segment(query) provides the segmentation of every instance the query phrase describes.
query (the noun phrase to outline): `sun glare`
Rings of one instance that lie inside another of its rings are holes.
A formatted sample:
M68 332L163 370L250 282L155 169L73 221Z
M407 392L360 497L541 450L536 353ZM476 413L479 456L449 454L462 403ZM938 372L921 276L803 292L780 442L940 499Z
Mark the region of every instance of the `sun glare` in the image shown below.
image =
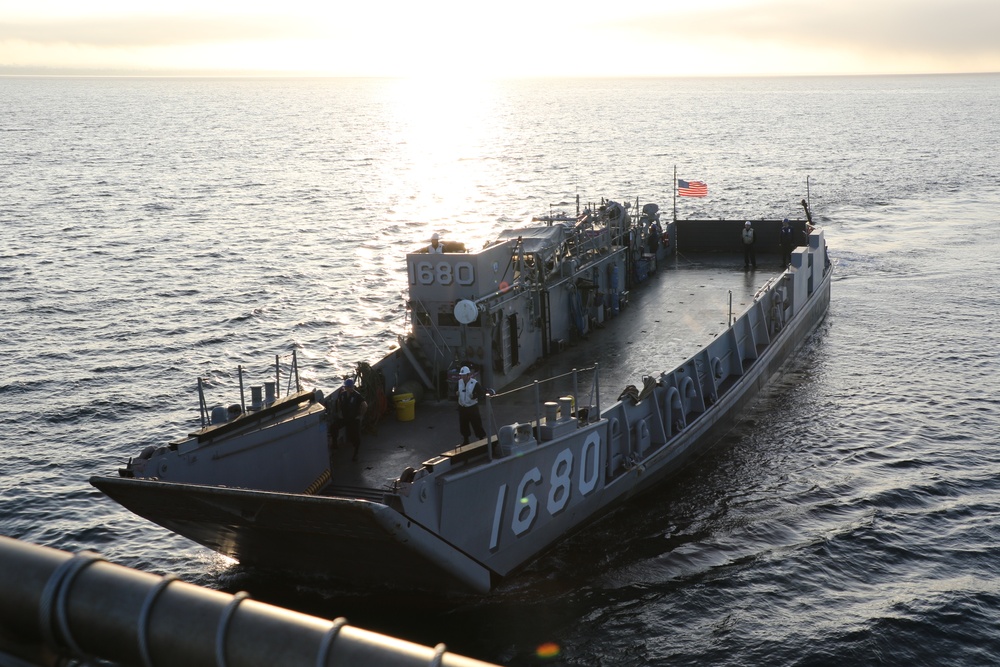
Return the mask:
M431 219L427 222L453 220L464 212L453 209L455 201L471 202L482 197L477 191L483 183L490 183L492 166L488 159L473 156L490 155L488 143L496 141L502 130L497 125L504 116L495 109L496 96L493 82L479 80L461 80L427 77L412 77L392 82L389 94L392 135L388 139L396 144L399 158L385 177L399 179L398 190L413 193L408 209Z
M976 23L989 24L988 14L967 20L957 11L951 30L961 30L968 43L955 44L947 30L935 31L940 16L933 1L907 18L912 23L889 41L877 37L879 25L895 30L899 25L890 7L864 14L873 26L861 29L850 13L867 10L862 3L822 3L810 0L817 12L786 12L780 3L743 0L706 0L696 4L636 0L609 7L589 0L572 4L516 0L501 4L478 4L448 0L320 5L293 0L284 3L184 0L130 4L118 0L72 3L62 0L46 0L0 11L0 68L97 69L158 73L311 75L341 77L423 76L426 72L456 78L614 76L618 77L876 73L934 71L995 71L998 51L992 33L968 29Z

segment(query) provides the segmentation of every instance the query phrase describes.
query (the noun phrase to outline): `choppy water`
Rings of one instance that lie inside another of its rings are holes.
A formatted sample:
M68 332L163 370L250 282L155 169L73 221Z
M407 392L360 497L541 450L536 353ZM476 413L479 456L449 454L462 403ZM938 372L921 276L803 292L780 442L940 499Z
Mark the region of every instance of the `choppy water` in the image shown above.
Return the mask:
M115 562L257 597L428 644L442 641L460 653L507 665L980 665L1000 663L1000 450L998 244L1000 75L718 80L541 81L445 88L381 81L0 78L0 490L0 533L69 551L92 547ZM129 514L86 484L89 475L110 473L142 447L176 437L197 423L196 376L226 384L240 363L263 375L273 355L297 349L310 386L330 387L336 375L383 352L403 326L403 252L435 231L476 245L509 223L575 197L655 200L669 210L674 165L680 177L707 180L710 198L678 202L679 217L779 217L795 213L809 175L814 210L826 230L836 271L831 312L800 358L723 444L685 474L568 540L490 597L461 600L356 596L243 572L228 561ZM561 647L554 660L535 655L545 641Z

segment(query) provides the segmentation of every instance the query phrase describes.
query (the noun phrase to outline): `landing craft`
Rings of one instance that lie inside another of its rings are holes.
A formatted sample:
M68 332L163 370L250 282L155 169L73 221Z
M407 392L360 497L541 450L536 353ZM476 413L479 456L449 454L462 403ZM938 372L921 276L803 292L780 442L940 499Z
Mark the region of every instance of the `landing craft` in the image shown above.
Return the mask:
M823 319L828 308L832 270L822 229L796 221L804 242L793 251L790 266L772 275L746 274L733 268L744 220L660 222L657 205L630 206L606 200L573 216L553 215L507 231L478 252L446 240L442 254L422 248L407 254L409 332L392 352L373 365L359 364L354 375L370 407L359 462L338 442L328 449L329 421L324 392L299 387L296 360L265 388L253 387L251 401L208 410L203 399L203 426L183 439L140 453L112 477L92 477L91 483L131 511L251 567L332 578L355 586L487 592L569 533L672 474L712 445L735 423ZM473 368L479 381L498 392L481 400L487 437L457 446L456 387L460 367ZM699 292L714 281L726 281L746 306L740 313L727 312ZM635 378L620 361L628 342L638 340L650 374ZM655 371L656 364L687 345L695 345L672 370ZM759 237L773 236L776 248L780 221L756 221ZM282 376L296 385L287 396L277 397Z

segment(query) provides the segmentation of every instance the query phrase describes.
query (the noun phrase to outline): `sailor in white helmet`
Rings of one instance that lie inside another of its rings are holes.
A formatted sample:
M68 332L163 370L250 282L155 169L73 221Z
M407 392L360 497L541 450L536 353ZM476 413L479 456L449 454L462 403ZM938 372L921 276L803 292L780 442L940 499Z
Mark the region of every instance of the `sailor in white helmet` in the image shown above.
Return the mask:
M440 238L438 233L433 233L430 240L430 244L427 249L427 252L431 254L443 254L443 244L440 243L439 238Z
M744 256L745 269L756 268L756 259L754 246L756 239L755 233L750 221L746 221L741 234Z
M464 366L459 370L460 378L458 384L458 395L460 430L463 437L462 445L469 445L470 434L474 431L478 439L483 439L486 435L479 410L478 401L488 395L496 395L492 389L485 389L477 379L471 377L471 371L468 366Z

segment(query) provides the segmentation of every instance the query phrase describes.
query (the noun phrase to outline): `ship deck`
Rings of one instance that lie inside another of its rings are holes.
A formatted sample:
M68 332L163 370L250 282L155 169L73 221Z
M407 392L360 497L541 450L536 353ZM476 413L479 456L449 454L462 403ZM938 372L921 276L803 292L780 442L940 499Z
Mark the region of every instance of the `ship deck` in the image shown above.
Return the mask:
M652 275L629 292L627 305L618 316L606 321L603 327L568 345L560 354L526 372L514 385L519 388L541 379L600 364L600 404L603 409L614 403L629 384L641 389L643 377L671 370L691 357L727 328L732 294L732 316L736 316L750 305L754 296L766 282L779 274L777 255L758 255L758 270L744 271L741 255L725 254L699 255L679 254L662 261ZM482 442L461 448L456 400L426 398L417 402L413 421L397 421L392 405L374 433L364 433L358 461L352 461L353 451L341 442L333 457L333 485L323 491L332 494L351 488L386 489L406 467L419 468L422 463L446 451L486 452ZM532 390L505 397L506 389L493 405L497 425L531 421L536 417ZM546 385L541 391L542 401L556 401L572 387L567 377L556 387ZM580 404L588 404L589 378L579 383ZM484 427L490 429L486 406L482 408Z

